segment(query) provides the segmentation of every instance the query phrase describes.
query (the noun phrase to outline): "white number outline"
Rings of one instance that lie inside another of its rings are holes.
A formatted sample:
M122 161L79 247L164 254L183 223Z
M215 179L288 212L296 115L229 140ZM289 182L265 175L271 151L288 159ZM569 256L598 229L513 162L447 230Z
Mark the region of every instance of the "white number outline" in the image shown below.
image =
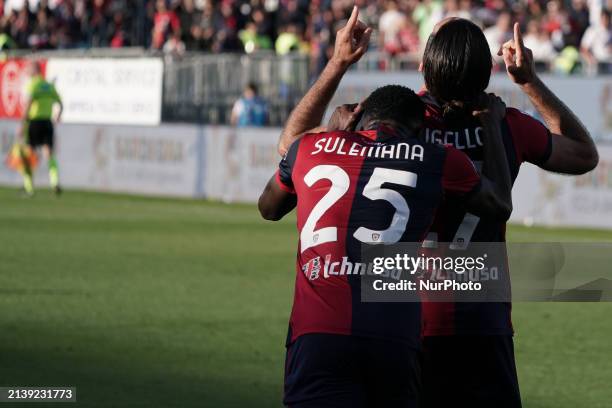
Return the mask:
M333 242L337 240L337 227L326 227L315 231L316 225L325 212L344 196L349 189L350 185L350 179L347 173L343 169L338 166L332 165L319 165L312 168L304 177L304 181L307 186L311 187L318 181L324 179L331 181L331 186L329 190L317 203L312 209L300 233L301 250L302 254L306 249L329 242Z
M406 171L384 168L375 168L362 193L367 198L373 201L384 200L390 203L396 209L389 227L385 230L373 230L360 226L353 235L358 240L365 243L394 243L400 240L405 231L410 214L409 206L403 196L396 191L388 188L381 188L384 183L395 184L415 188L417 183L417 174ZM323 215L348 192L350 185L350 179L345 170L335 165L319 165L312 168L304 177L304 182L310 188L317 182L324 179L331 181L331 186L328 192L315 204L307 218L300 233L301 253L309 248L330 242L337 242L337 227L330 226L315 230L317 224Z
M400 193L394 190L387 188L382 188L383 183L388 183L416 188L417 180L417 175L413 172L384 168L375 168L370 179L364 188L363 195L373 201L380 200L384 200L390 203L396 209L389 227L385 230L374 230L360 226L353 235L355 238L364 243L381 243L390 244L398 242L404 233L407 225L410 214L410 210L406 201Z

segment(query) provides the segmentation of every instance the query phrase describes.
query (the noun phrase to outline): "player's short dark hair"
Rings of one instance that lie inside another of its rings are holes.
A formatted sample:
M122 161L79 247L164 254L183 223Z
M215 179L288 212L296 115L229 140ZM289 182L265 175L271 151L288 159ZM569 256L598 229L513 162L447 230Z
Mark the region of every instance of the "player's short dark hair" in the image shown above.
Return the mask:
M372 92L362 104L364 116L368 120L392 120L404 126L413 131L419 130L422 126L424 121L425 106L420 97L413 91L406 87L398 85L388 85L379 88Z
M492 61L490 49L484 34L480 28L469 20L456 18L443 23L428 39L423 57L423 73L428 92L443 105L445 114L453 115L453 109L463 106L468 109L475 104L479 96L488 86L492 68Z
M256 83L254 82L250 82L246 84L246 89L250 90L255 94L257 95L258 93L258 87Z

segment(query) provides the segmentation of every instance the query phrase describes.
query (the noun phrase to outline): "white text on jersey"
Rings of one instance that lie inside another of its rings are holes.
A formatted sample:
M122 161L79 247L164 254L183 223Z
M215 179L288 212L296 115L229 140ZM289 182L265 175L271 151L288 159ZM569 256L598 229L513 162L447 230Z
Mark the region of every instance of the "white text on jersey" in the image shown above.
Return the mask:
M423 146L417 144L413 145L403 142L394 144L374 143L367 145L361 144L357 142L351 142L344 138L336 137L323 137L315 142L315 149L310 155L315 155L321 153L334 153L338 155L342 155L386 159L415 160L424 161L424 150Z
M482 147L483 143L481 137L482 127L477 127L473 129L464 129L463 132L451 130L443 131L445 130L425 128L425 141L428 143L435 143L448 145L449 144L460 150Z

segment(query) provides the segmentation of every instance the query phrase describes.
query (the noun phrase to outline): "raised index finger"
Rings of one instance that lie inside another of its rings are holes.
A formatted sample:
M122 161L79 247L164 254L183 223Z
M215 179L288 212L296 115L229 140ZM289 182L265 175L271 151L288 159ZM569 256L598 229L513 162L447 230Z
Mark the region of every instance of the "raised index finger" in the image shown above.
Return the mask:
M514 40L516 49L516 53L517 61L521 60L523 55L524 45L519 23L517 21L514 25Z
M346 26L350 32L351 31L352 31L356 24L358 20L359 10L356 4L353 8L350 16Z

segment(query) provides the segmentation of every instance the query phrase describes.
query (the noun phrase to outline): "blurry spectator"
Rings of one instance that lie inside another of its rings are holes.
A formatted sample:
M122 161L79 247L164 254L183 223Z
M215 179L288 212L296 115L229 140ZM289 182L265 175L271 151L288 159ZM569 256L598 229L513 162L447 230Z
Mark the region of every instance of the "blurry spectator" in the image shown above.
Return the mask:
M524 36L524 43L526 47L532 50L534 59L536 62L547 61L551 61L556 57L556 52L551 41L548 33L541 29L540 22L537 20L530 20L527 25L527 30Z
M263 126L267 124L268 118L268 107L266 101L258 95L258 91L257 86L253 83L249 83L243 92L243 96L234 103L231 114L231 124L238 127L253 126Z
M378 27L379 29L379 40L382 48L386 50L392 50L392 54L398 51L398 38L400 30L404 24L405 16L399 9L398 3L394 0L390 0L385 3L385 11L381 14Z
M206 51L210 51L213 47L213 43L216 31L222 27L221 17L219 13L217 13L211 2L207 1L204 6L198 23L191 29L194 43L192 44L195 49Z
M413 14L413 18L419 27L419 36L421 44L421 49L424 49L426 42L434 27L444 16L444 10L442 4L439 0L424 0L415 7Z
M274 25L271 19L268 14L264 10L260 8L256 8L252 13L252 20L256 27L258 35L266 37L271 40L276 34Z
M558 57L554 60L553 67L555 72L567 75L571 74L578 71L580 67L580 53L575 47L571 46L567 46L561 50Z
M242 42L243 46L246 53L251 53L258 50L267 50L272 49L272 41L268 36L258 33L257 27L254 22L248 22L244 29L239 32L239 37Z
M493 25L497 22L498 14L506 8L505 0L489 0L485 2L485 7L477 7L471 12L476 20L480 22L480 25L484 27L488 27Z
M15 41L19 48L28 48L29 45L28 42L29 33L32 28L30 25L30 15L26 6L17 12L11 13L11 36Z
M59 22L57 29L58 33L58 48L73 48L81 45L84 37L81 28L81 21L79 20L77 11L75 7L75 3L69 1L65 1L58 4L55 11L56 18Z
M512 17L510 13L504 11L499 15L495 25L484 30L484 34L490 47L491 53L495 59L502 60L497 54L498 51L505 42L513 38Z
M168 56L176 58L180 57L184 55L186 50L186 47L184 43L181 38L180 32L176 31L170 37L166 42L163 47L163 52Z
M469 9L461 9L459 0L446 0L444 4L445 6L445 10L444 17L454 17L467 19L471 19L471 15Z
M481 16L477 13L477 9L474 5L473 0L459 0L459 10L458 14L464 18L468 19L474 22L479 25L481 25Z
M571 4L570 13L570 22L572 33L572 37L570 41L572 45L579 46L580 44L580 40L589 25L589 11L587 3L587 0L572 0Z
M540 1L534 1L532 0L527 3L527 13L531 18L536 19L543 19L544 15L544 10L543 6L545 2L540 3Z
M227 1L222 1L220 7L220 13L223 25L226 31L231 31L236 33L238 28L238 13L236 13L231 2Z
M43 9L39 9L36 14L36 22L34 23L34 27L28 39L28 42L31 48L36 50L43 49L51 48L51 34L53 30L46 11Z
M214 34L211 51L216 52L235 52L239 51L243 49L242 44L239 39L235 30L228 28L224 28Z
M279 25L284 26L295 24L300 24L305 22L307 16L304 10L300 8L298 0L285 0L285 6L281 8L279 12L278 21ZM334 2L337 4L339 2Z
M288 52L297 51L300 49L300 39L298 35L298 30L296 24L287 24L279 35L275 43L275 49L278 55L284 55L290 53Z
M603 10L600 16L600 20L598 26L590 26L586 31L582 39L581 46L581 52L586 61L589 66L593 67L597 66L598 61L604 63L607 69L610 65L610 59L612 56L612 33L610 21L610 12L607 10Z
M404 16L399 30L394 38L385 38L385 46L384 50L393 55L404 53L418 53L420 49L420 45L417 26L409 17Z
M108 45L108 37L107 26L109 22L108 11L108 2L105 0L94 0L89 14L86 28L90 43L95 47L100 47Z
M10 36L7 29L6 25L3 21L0 26L0 51L4 51L17 48L17 45Z
M176 14L173 10L169 10L167 6L166 0L156 0L156 12L154 18L154 22L151 45L155 49L161 49L169 35L174 32L178 32L180 28L180 22Z
M113 48L117 48L124 47L132 45L130 37L127 31L125 26L123 14L117 11L113 14L112 21L108 25L107 29L110 36L109 46Z
M544 29L550 34L551 40L556 49L561 50L566 46L565 35L571 32L571 28L569 22L567 14L563 8L562 0L551 0L546 3L546 13L543 19Z
M200 16L200 12L196 9L194 0L183 0L178 6L177 11L182 32L180 37L184 40L189 36L190 28L194 25L198 23Z

